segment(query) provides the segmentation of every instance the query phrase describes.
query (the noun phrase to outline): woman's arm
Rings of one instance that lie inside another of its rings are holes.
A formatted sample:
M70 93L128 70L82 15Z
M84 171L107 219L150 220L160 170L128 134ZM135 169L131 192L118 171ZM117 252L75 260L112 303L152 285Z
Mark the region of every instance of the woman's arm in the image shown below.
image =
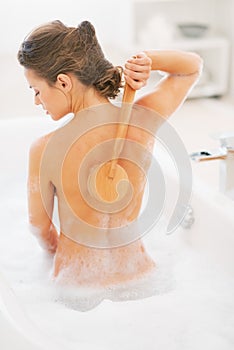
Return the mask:
M155 140L153 133L160 127L163 120L161 116L165 119L171 115L185 99L189 91L198 78L202 67L202 61L198 55L191 53L176 51L146 51L127 61L124 72L126 81L132 88L137 90L142 87L147 79L150 70L159 70L167 73L148 94L137 100L136 104L144 106L146 113L144 113L144 108L140 111L142 118L142 125L139 127L134 126L134 123L130 124L128 128L127 138L135 143L141 144L147 151L144 155L143 151L136 154L133 147L132 153L128 153L128 159L120 159L119 164L124 168L128 175L128 177L133 189L133 195L132 199L123 211L112 214L110 222L111 227L121 226L123 218L129 222L135 220L138 216L140 211L146 180L146 176L151 160L148 152L153 152L153 147ZM148 109L155 111L157 113L148 113ZM140 118L136 119L138 125ZM148 117L147 121L144 119Z
M139 99L136 103L143 106L154 110L165 118L169 117L181 104L187 96L189 92L200 76L202 68L202 60L198 54L180 51L166 50L153 50L151 51L146 51L127 61L125 67L125 76L126 82L136 89L138 89L144 85L144 79L147 79L148 71L151 65L151 70L158 70L167 73L156 85L154 89L144 96Z
M31 231L37 238L40 244L43 248L51 253L55 253L57 246L58 234L52 222L53 209L54 203L54 186L50 182L46 183L40 181L40 168L42 155L45 147L45 137L38 140L31 146L29 158L28 190L28 210L30 227Z

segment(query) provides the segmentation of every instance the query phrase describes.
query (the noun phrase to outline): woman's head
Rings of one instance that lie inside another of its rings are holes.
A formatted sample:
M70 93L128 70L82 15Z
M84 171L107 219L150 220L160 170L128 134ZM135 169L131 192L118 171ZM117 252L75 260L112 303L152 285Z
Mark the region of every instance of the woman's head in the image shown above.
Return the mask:
M46 80L49 85L53 86L55 83L59 74L64 74L71 73L76 76L82 84L89 87L93 87L104 97L115 98L117 95L121 86L121 71L120 67L114 67L109 61L105 59L104 55L96 37L95 30L91 23L87 21L83 21L77 28L65 26L61 21L54 21L53 22L43 25L33 31L25 40L22 44L18 53L18 59L21 65L28 69L32 70L40 77Z

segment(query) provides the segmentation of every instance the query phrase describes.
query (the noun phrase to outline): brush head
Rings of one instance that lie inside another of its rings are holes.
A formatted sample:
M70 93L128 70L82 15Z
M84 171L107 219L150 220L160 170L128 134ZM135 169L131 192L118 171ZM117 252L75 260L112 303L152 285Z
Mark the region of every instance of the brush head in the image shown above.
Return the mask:
M115 166L115 171L112 178L109 176L111 164L111 161L109 161L100 165L93 170L89 177L88 185L90 194L98 200L111 203L119 201L123 199L126 195L129 189L129 181L128 176L124 168L117 164Z

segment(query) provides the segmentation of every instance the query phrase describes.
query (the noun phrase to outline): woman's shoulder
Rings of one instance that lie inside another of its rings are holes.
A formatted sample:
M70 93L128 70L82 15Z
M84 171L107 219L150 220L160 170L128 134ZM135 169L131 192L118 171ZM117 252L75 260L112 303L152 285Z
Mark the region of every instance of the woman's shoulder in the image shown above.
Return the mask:
M42 157L41 156L45 149L48 143L53 136L54 135L54 131L53 131L49 133L41 136L34 140L31 145L30 148L30 156L38 157Z

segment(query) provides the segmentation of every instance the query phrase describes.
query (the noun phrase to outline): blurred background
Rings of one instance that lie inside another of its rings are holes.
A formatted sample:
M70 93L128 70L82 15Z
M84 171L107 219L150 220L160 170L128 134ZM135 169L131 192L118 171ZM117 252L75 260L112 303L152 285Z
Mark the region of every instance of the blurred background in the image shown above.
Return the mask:
M126 58L139 51L151 48L170 48L181 49L198 52L204 59L204 71L199 83L188 97L197 100L217 98L223 103L233 104L234 98L234 68L233 61L234 25L232 15L234 11L234 1L230 0L104 0L42 0L38 1L26 0L2 0L0 14L0 66L1 82L0 87L1 105L0 118L26 117L43 113L40 108L33 105L33 92L29 90L23 75L23 69L19 65L16 59L17 51L24 37L35 27L45 22L58 19L70 26L75 26L81 21L86 19L91 21L95 26L98 38L108 59L115 64L123 64ZM149 83L149 88L159 78L158 73L154 73Z

